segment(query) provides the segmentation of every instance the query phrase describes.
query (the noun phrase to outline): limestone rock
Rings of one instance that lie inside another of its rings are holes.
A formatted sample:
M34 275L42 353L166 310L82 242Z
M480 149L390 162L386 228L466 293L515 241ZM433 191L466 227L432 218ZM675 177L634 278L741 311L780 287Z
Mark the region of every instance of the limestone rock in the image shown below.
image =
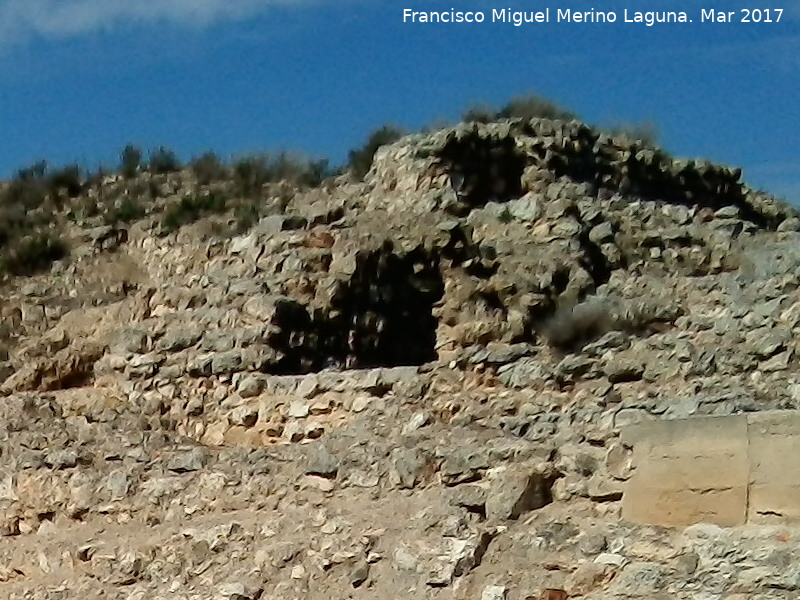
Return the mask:
M534 468L514 467L502 471L491 478L490 488L485 504L487 518L498 521L518 518L527 511L541 508L551 501L551 489L553 477Z

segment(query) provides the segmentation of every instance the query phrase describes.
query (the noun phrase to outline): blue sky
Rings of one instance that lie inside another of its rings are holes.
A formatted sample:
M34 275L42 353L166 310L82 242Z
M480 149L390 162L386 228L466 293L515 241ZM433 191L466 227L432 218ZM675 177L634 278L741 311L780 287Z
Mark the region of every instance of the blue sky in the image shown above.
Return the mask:
M780 24L699 24L700 8L732 10L756 4L741 0L599 0L595 2L552 0L397 1L383 0L0 0L0 109L3 137L0 146L0 176L43 157L54 163L116 164L119 151L128 141L149 148L164 144L186 158L210 148L225 156L270 149L294 149L340 161L376 127L389 121L412 129L457 118L464 108L479 101L499 105L516 95L535 91L571 108L592 123L655 121L665 147L675 154L743 166L747 182L800 203L800 8L787 4ZM402 9L448 10L541 9L558 8L621 10L686 10L696 23L683 25L579 24L552 23L522 26L486 23L478 25L403 24ZM763 5L781 8L781 0Z

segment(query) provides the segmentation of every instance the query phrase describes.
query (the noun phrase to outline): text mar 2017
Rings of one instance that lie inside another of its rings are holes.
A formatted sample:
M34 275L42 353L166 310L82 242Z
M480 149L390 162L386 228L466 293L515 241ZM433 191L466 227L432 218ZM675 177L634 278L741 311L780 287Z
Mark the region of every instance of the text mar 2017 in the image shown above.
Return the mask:
M701 22L705 23L709 22L716 23L779 23L783 15L784 9L760 9L757 8L753 9L742 9L734 11L727 11L711 9L701 9Z

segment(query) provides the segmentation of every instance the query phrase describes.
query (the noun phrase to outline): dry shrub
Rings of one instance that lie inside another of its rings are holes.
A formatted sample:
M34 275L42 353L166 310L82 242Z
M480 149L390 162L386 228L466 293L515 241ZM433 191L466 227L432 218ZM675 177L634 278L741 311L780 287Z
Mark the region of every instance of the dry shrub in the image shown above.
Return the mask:
M612 331L620 331L633 335L646 335L659 330L666 324L672 323L682 312L679 307L645 301L631 302L616 302L608 298L592 297L579 303L561 306L538 329L539 334L552 347L567 351L574 351Z

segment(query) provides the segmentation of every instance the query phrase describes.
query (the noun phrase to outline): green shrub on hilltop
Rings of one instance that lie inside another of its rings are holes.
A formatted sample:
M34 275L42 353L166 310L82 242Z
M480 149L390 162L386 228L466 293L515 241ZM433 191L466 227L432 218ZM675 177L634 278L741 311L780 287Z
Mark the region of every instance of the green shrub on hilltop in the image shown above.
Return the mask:
M340 169L331 166L329 159L321 159L309 162L303 180L300 182L309 187L317 187L322 184L325 180L340 174Z
M6 243L0 255L0 274L5 274L17 276L24 275L31 275L48 269L53 261L61 259L68 255L68 248L65 242L52 232L46 231L39 231Z
M311 160L300 155L286 152L281 152L273 156L265 153L247 156L235 160L232 166L232 174L237 196L250 199L259 197L263 186L268 183L274 183L285 182L300 187L317 187L327 178L335 174L334 170L330 168L327 159Z
M110 224L119 223L131 223L143 218L146 214L145 206L138 200L129 196L125 196L109 212L105 220Z
M130 179L137 175L142 165L142 152L138 147L128 144L122 151L120 155L120 164L119 171L125 178Z
M84 185L84 179L83 170L78 164L72 164L53 171L47 177L47 182L50 193L57 195L63 191L70 198L76 198L83 191Z
M269 164L269 181L274 182L278 182L285 181L300 184L308 177L309 169L309 161L295 155L285 152L280 152L277 156L272 159Z
M498 113L498 118L519 118L525 120L540 118L560 120L571 120L579 118L576 114L569 110L544 97L534 94L515 97L504 106Z
M0 251L16 239L28 233L38 226L45 218L41 215L34 215L34 213L29 213L22 207L18 205L14 206L10 205L0 205Z
M355 149L350 151L348 157L348 167L355 177L362 180L370 169L376 152L380 147L395 142L405 134L403 130L392 125L385 125L380 128L372 132L365 143L361 148Z
M259 204L254 202L238 203L234 208L235 225L234 232L238 234L246 232L256 224L262 216Z
M66 257L69 253L67 244L57 233L63 219L76 223L88 219L100 218L107 224L131 223L143 218L150 212L149 204L161 196L159 178L137 179L145 166L154 174L171 173L183 167L173 151L160 147L151 152L145 165L139 147L129 144L119 153L119 173L129 181L124 184L125 194L120 196L119 186L112 182L108 188L102 185L107 172L102 168L90 173L75 163L51 170L45 161L40 161L17 171L0 193L0 276L30 275L47 269L53 261ZM210 215L225 213L229 209L234 209L238 229L246 229L258 220L266 207L261 205L261 188L266 183L283 182L279 205L294 194L297 188L314 187L335 173L326 160L309 160L300 155L283 152L270 156L265 154L242 158L229 167L212 151L194 158L190 165L201 186L232 180L240 197L236 202L219 192L201 192L168 206L161 215L162 232L170 232ZM98 193L83 195L89 187Z
M223 180L229 177L230 173L229 169L224 165L218 155L213 152L208 151L192 159L189 166L197 179L200 185L207 185L215 181Z
M487 104L478 104L471 107L462 113L462 121L468 122L487 123L503 119L512 119L517 118L525 120L540 118L559 120L571 120L579 118L575 113L551 100L536 94L527 95L514 97L498 111Z
M10 182L0 201L5 205L22 207L26 210L31 210L41 207L48 193L48 187L46 179L47 165L46 161L39 161L30 166L18 170Z
M270 177L269 157L266 155L256 155L240 158L233 163L233 178L237 195L247 198L260 194L262 186L269 181Z
M328 159L312 160L305 157L281 151L273 160L270 165L270 182L286 182L303 187L317 187L328 177L336 172L330 168Z
M639 123L624 123L613 126L608 129L608 133L614 136L621 136L633 140L642 142L646 145L650 146L654 146L659 143L660 133L658 126L651 121L646 121Z
M227 204L225 198L218 194L211 193L207 195L189 196L182 198L180 202L169 207L165 213L162 222L162 230L167 233L175 231L185 225L195 222L208 215L224 213L227 209Z
M0 199L0 203L9 206L20 206L27 210L34 210L40 208L47 198L57 200L63 193L69 198L77 198L84 189L84 174L80 166L76 164L69 165L50 171L46 161L38 161L32 165L18 170Z
M52 170L44 160L18 170L0 192L0 271L3 275L30 274L46 268L51 262L67 255L67 246L56 233L63 218L82 223L103 219L108 223L132 223L165 206L160 197L173 194L174 186L165 184L164 177L138 177L146 167L153 176L180 171L184 167L175 152L162 146L152 150L145 161L139 147L129 144L119 154L119 172L127 181L121 184L116 181L104 182L105 170L89 173L74 163ZM399 127L387 124L371 131L362 146L349 150L347 163L340 169L333 169L328 161L310 159L301 154L283 152L248 155L227 163L211 151L195 156L188 165L201 189L189 182L193 193L176 203L168 201L161 215L162 232L170 232L207 216L230 211L237 231L245 231L269 211L284 210L300 189L319 186L327 179L345 170L361 181L372 167L376 151L382 146L393 143L407 133ZM542 96L529 94L513 98L499 109L483 104L474 105L462 114L462 120L473 123L486 123L508 118L570 120L578 118L574 112ZM596 128L597 135L604 131L652 146L658 142L658 128L650 122ZM566 338L581 337L593 315L582 308L576 312L560 314L556 321L565 323ZM497 217L502 222L511 222L511 214L506 210Z
M19 169L16 174L16 179L28 181L33 180L43 180L47 172L48 167L46 160L40 160L27 167Z
M102 186L104 179L112 173L104 166L100 164L93 170L86 170L86 178L85 187L100 189Z
M178 171L182 168L182 164L178 158L175 152L162 146L150 151L148 168L152 174L165 174Z
M46 202L49 198L54 201L62 191L70 197L78 196L82 190L82 170L74 164L49 173L46 161L39 161L29 166L18 170L0 197L0 276L30 275L47 269L53 261L62 258L68 254L67 244L53 231L53 224L57 222L56 204Z
M544 97L534 94L515 97L499 110L483 103L473 105L462 113L461 120L468 123L489 123L504 119L516 118L527 120L538 118L567 121L581 119L576 113ZM622 136L634 141L639 141L649 146L654 146L659 143L660 135L658 126L653 121L644 121L639 123L623 123L607 126L599 126L595 128L598 132L604 132L614 136Z
M485 104L478 104L470 107L462 113L461 120L465 122L489 123L498 119L498 111L491 107Z

